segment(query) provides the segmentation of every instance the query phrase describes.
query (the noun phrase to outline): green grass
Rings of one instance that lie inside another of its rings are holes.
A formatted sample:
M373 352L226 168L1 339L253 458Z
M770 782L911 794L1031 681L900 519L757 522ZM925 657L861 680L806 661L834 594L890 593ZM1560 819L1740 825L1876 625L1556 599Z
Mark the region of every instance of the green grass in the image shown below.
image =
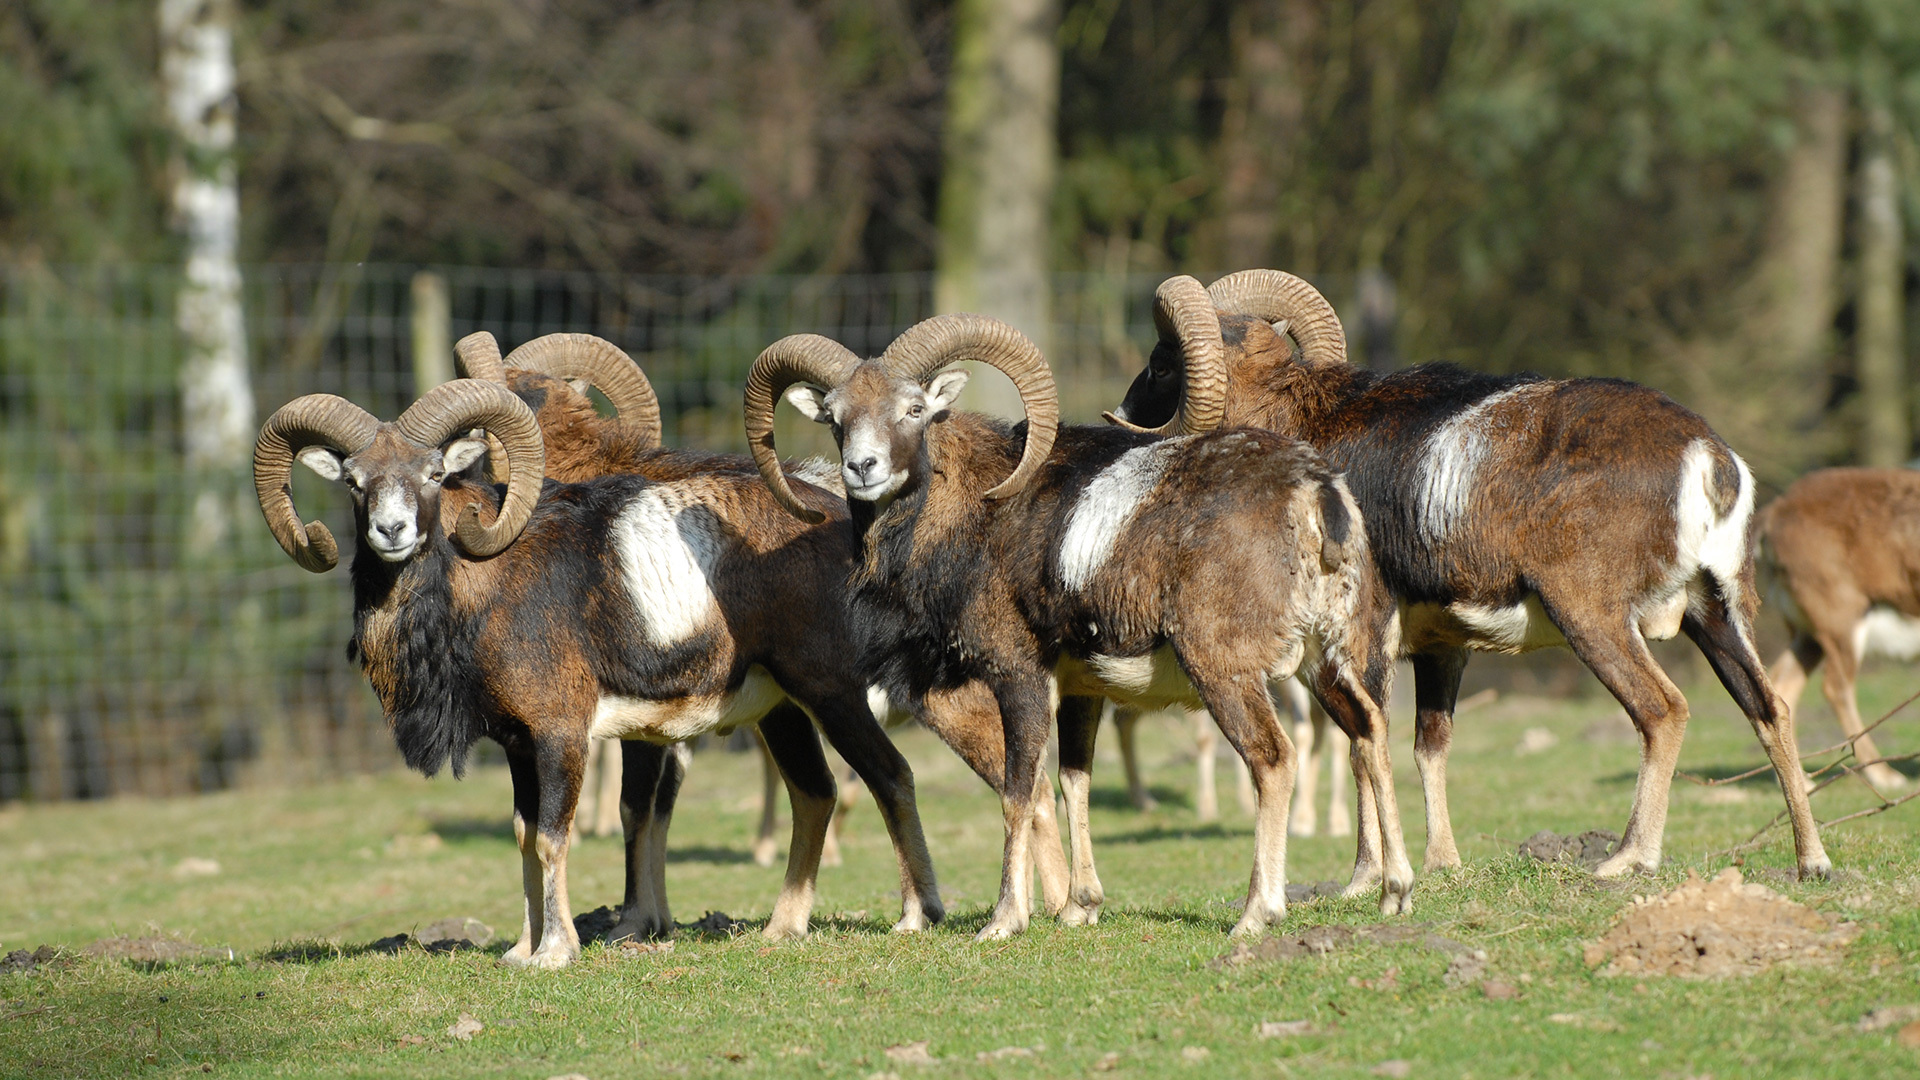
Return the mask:
M1109 904L1098 927L1064 930L1042 918L1018 941L974 945L998 885L998 803L925 732L904 732L951 918L928 935L892 937L894 863L870 800L855 811L842 868L823 871L813 936L791 945L683 934L672 952L641 955L595 946L563 973L504 969L491 953L363 955L350 947L447 916L474 915L510 939L518 930L517 870L503 769L429 781L401 772L310 788L0 809L0 949L69 946L156 927L234 950L237 959L154 967L88 958L61 969L0 975L0 1076L258 1075L866 1077L923 1070L888 1059L886 1047L927 1039L940 1077L1128 1075L1364 1075L1384 1060L1410 1061L1413 1076L1899 1075L1920 1062L1885 1031L1859 1035L1851 1027L1870 1007L1920 1002L1920 866L1906 809L1838 827L1826 840L1842 878L1832 885L1767 883L1867 927L1839 965L1716 983L1596 978L1579 955L1635 893L1668 889L1690 868L1709 871L1782 805L1768 778L1736 785L1739 796L1677 783L1667 838L1668 866L1653 880L1617 886L1510 854L1531 831L1622 827L1638 752L1632 742L1602 737L1611 701L1510 698L1460 718L1453 769L1454 818L1467 869L1418 880L1413 919L1489 953L1489 976L1519 987L1517 1001L1444 985L1447 956L1417 945L1364 944L1316 958L1216 969L1252 855L1250 827L1223 768L1223 824L1195 823L1188 736L1170 724L1148 725L1143 750L1162 808L1145 816L1125 808L1110 731L1102 747L1093 830ZM758 782L754 757L709 751L697 756L675 824L668 889L683 922L709 908L764 919L780 877L746 861ZM1718 687L1698 686L1682 769L1725 774L1763 760L1746 727ZM589 839L572 860L576 911L619 900L619 844ZM1291 843L1289 876L1298 882L1344 876L1352 841L1316 837ZM1403 691L1393 746L1416 864L1423 835ZM1325 899L1292 907L1285 928L1378 921L1372 901ZM1911 673L1886 667L1866 680L1862 712L1875 716L1907 694ZM1783 828L1745 861L1750 875L1793 865ZM326 941L349 947L296 961L263 958L274 944ZM1832 742L1833 725L1810 690L1802 745ZM1845 784L1815 800L1822 818L1870 804ZM1261 1040L1258 1024L1310 1019L1314 1035ZM1559 743L1524 757L1514 751L1527 727L1546 727ZM1882 745L1893 753L1912 742L1913 719L1892 723ZM463 1011L486 1025L469 1043L446 1034ZM218 875L179 876L186 857L218 860ZM976 1055L1011 1046L1034 1052L983 1062Z

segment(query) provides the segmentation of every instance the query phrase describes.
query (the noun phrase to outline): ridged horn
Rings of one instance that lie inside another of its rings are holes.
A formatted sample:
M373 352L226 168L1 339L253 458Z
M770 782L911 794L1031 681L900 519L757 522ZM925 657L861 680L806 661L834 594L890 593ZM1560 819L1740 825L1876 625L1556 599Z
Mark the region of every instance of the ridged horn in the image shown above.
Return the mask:
M475 427L484 428L502 443L509 466L508 488L493 525L481 524L478 505L469 505L456 524L454 538L465 551L480 558L495 555L510 545L525 527L541 492L545 449L535 418L527 406L504 386L485 380L459 379L435 387L415 402L394 422L400 433L418 446L431 447Z
M600 389L616 409L621 420L639 427L648 449L660 446L662 431L660 404L645 374L626 352L608 340L587 334L561 333L547 335L522 344L505 358L505 367L525 369L564 379L583 379Z
M1217 280L1208 290L1214 306L1222 311L1253 316L1269 322L1287 322L1287 330L1301 346L1303 361L1309 365L1344 364L1347 360L1346 340L1343 328L1333 308L1311 284L1293 274L1269 269L1248 269Z
M290 488L292 467L297 452L321 444L351 455L362 451L372 442L380 421L357 405L333 394L306 395L279 408L264 424L255 443L253 468L258 498L265 520L282 548L302 568L321 574L338 564L338 546L328 527L320 521L303 523L294 507Z
M804 382L830 390L839 386L859 363L859 358L839 342L814 334L795 334L776 341L761 353L750 370L744 396L745 427L749 446L763 479L782 505L801 520L817 524L825 515L801 503L780 465L774 435L774 409L781 395L792 385Z
M1192 276L1181 275L1165 280L1156 291L1154 315L1161 340L1178 347L1183 371L1183 386L1179 410L1165 424L1150 428L1127 422L1110 413L1102 414L1110 423L1135 431L1158 435L1198 434L1216 429L1223 420L1227 395L1227 375L1224 346L1216 307L1205 288Z
M1023 490L1041 468L1051 450L1060 423L1057 389L1047 361L1035 344L1013 327L990 317L971 314L950 314L927 319L909 329L889 345L878 361L893 374L923 382L951 362L968 359L992 365L1010 377L1020 395L1029 425L1022 458L1011 475L984 494L989 499L1004 499Z
M505 366L496 340L490 332L479 331L462 338L453 347L462 369L468 377L502 384L506 382Z

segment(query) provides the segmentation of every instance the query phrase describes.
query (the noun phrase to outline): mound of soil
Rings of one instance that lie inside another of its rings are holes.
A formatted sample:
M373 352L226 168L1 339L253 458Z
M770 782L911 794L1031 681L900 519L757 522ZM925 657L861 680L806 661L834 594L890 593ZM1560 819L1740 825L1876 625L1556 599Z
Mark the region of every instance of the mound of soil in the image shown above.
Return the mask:
M1358 925L1335 925L1310 928L1297 934L1268 936L1254 943L1237 942L1230 952L1210 961L1208 966L1216 970L1258 961L1277 961L1309 956L1320 956L1364 944L1399 944L1416 943L1443 953L1471 955L1476 951L1469 945L1432 932L1430 924L1414 924L1393 922Z
M53 968L70 966L74 961L71 955L54 946L44 944L33 950L20 949L9 952L0 961L0 973L11 972L31 973L38 968Z
M1708 882L1689 871L1688 881L1661 897L1637 898L1602 939L1585 947L1585 961L1604 975L1676 975L1693 979L1755 974L1777 963L1818 964L1830 961L1861 932L1856 923L1838 923L1761 885L1744 883L1739 869L1730 867Z
M100 939L87 946L84 951L87 955L142 964L165 964L185 961L213 959L234 960L233 950L223 947L202 946L172 934L137 936L121 935Z
M1606 830L1592 830L1576 835L1564 836L1543 829L1518 845L1519 854L1545 862L1564 861L1578 864L1589 870L1594 869L1610 855L1620 841L1619 834Z

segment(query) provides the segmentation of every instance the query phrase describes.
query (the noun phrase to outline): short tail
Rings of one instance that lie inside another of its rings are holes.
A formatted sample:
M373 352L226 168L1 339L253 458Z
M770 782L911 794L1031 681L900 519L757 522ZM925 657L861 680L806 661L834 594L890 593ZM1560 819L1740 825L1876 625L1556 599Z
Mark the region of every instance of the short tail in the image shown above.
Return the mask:
M1353 529L1353 520L1347 502L1344 483L1336 476L1330 476L1319 483L1319 497L1323 531L1320 558L1324 570L1330 573L1342 567L1349 557L1349 546Z

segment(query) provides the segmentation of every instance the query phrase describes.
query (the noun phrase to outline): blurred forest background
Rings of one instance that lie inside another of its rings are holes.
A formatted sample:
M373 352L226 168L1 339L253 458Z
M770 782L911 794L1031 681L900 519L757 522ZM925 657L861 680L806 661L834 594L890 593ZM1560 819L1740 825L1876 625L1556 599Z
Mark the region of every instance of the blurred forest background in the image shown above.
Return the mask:
M267 586L211 614L190 571L206 522L151 476L242 469L231 447L194 459L191 343L178 340L174 273L201 244L180 180L199 175L237 191L240 218L227 260L242 269L253 392L237 431L300 391L362 387L390 413L414 387L358 382L349 374L276 381L275 371L346 364L354 312L400 326L383 356L407 372L408 277L418 267L450 268L456 328L484 328L511 275L543 294L594 294L585 326L541 314L515 324L531 331L634 324L638 295L671 295L688 326L723 322L742 296L837 297L829 314L758 320L724 343L727 365L681 381L737 427L728 381L775 330L853 327L876 338L933 308L987 310L1072 353L1095 278L1125 294L1099 335L1116 376L1148 346L1142 294L1159 276L1274 265L1316 280L1340 310L1360 361L1381 367L1444 359L1488 370L1624 376L1659 386L1709 418L1774 490L1811 466L1905 462L1913 453L1914 238L1920 207L1920 0L436 0L11 0L0 7L0 396L16 469L0 465L0 575L9 575L0 659L0 798L231 783L225 760L259 755L258 715L288 711L289 690L262 691L205 720L227 685L295 608ZM170 108L168 65L179 19L226 34L232 82L207 100L231 141L201 139ZM125 783L81 730L150 708L173 718L201 766L162 765ZM170 652L123 671L153 625L123 626L128 599L97 584L117 566L140 571L134 591L198 647L231 654L182 691L155 692L198 662ZM85 468L138 476L84 523L61 526L49 504ZM304 670L335 673L343 584L323 581ZM129 555L127 523L176 501L175 518ZM39 642L64 619L86 645L56 664ZM271 544L245 580L297 588ZM92 422L145 440L93 436L51 439ZM241 506L244 543L265 541ZM125 682L104 698L71 687Z

